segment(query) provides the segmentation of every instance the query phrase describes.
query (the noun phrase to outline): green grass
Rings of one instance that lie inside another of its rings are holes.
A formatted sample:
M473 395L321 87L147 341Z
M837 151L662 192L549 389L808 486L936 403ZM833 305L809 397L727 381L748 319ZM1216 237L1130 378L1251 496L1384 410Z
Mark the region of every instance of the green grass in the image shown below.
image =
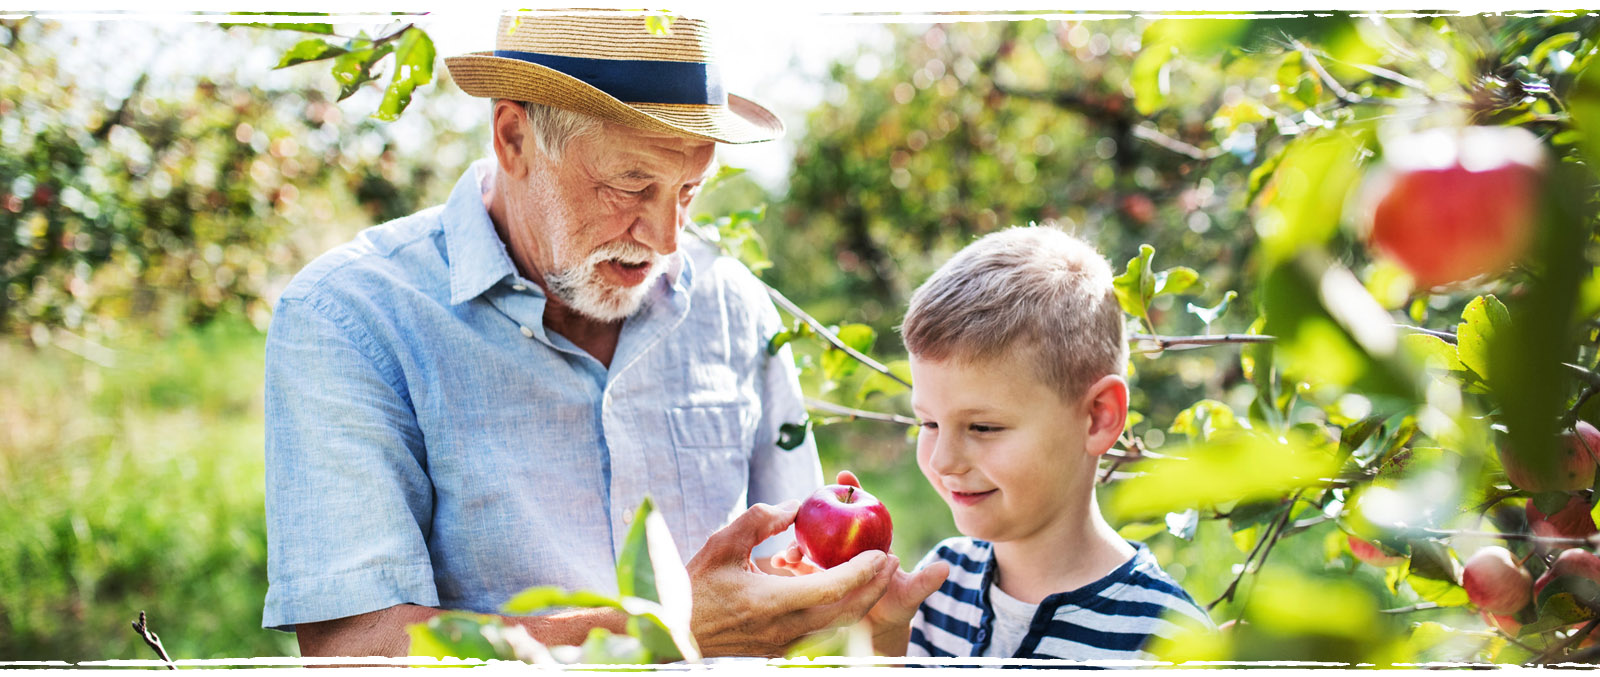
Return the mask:
M261 403L262 334L242 321L226 319L169 339L131 338L116 345L115 367L99 366L54 346L37 347L12 339L0 344L0 364L6 364L0 399L7 413L0 429L0 516L0 574L0 653L0 660L82 660L154 658L128 625L143 610L173 658L211 658L294 654L293 636L259 628L266 586Z

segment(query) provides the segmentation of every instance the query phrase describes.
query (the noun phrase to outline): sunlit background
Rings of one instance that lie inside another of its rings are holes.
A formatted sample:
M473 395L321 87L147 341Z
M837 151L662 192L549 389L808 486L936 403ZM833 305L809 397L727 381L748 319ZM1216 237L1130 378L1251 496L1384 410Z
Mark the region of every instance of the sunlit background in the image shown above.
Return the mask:
M363 229L442 201L466 165L486 152L486 104L455 89L442 62L397 122L372 119L383 91L373 84L341 102L325 62L274 70L284 51L309 34L134 16L115 21L0 18L0 279L0 660L153 658L128 625L143 610L175 659L297 654L293 636L260 629L264 591L262 348L276 296L300 266ZM1154 298L1129 328L1171 335L1246 333L1270 304L1320 309L1315 287L1263 294L1274 261L1256 248L1321 250L1394 320L1453 331L1474 294L1512 289L1495 279L1432 296L1362 249L1354 211L1318 197L1324 185L1354 191L1362 183L1349 167L1382 124L1540 124L1557 112L1515 99L1479 71L1501 65L1481 56L1533 55L1523 70L1557 82L1595 47L1593 20L1474 17L1379 21L1342 17L1157 25L1160 16L928 23L800 13L783 21L729 14L719 41L730 89L771 106L790 127L781 142L721 150L723 163L749 170L704 195L694 209L708 220L759 207L748 260L771 259L761 277L825 324L867 326L877 359L902 372L904 351L894 330L912 290L953 252L977 236L1012 224L1053 223L1094 241L1119 273L1151 243L1153 271L1187 266L1200 282ZM1317 483L1354 463L1369 483L1399 446L1394 426L1357 433L1368 414L1412 406L1411 432L1434 438L1406 477L1368 495L1368 519L1492 522L1490 511L1465 512L1499 470L1476 397L1375 358L1348 340L1308 331L1282 353L1283 395L1274 402L1271 359L1236 344L1134 356L1131 442L1158 454L1254 425L1282 436L1215 448L1212 475L1151 473L1137 491L1120 491L1133 468L1108 463L1103 499L1114 526L1149 545L1166 569L1221 621L1246 616L1282 636L1227 655L1245 658L1494 657L1505 646L1434 569L1361 565L1349 550L1347 509L1361 493ZM815 428L826 474L850 468L895 514L895 552L910 563L955 531L947 510L917 471L907 426L817 413ZM808 396L880 413L909 414L905 392L864 368L845 370L817 340L795 341ZM407 19L428 32L441 56L492 48L493 13L465 11ZM1344 164L1297 155L1292 180L1271 176L1290 141L1349 124L1365 130ZM1261 203L1322 225L1292 238L1256 226ZM376 18L334 25L341 36L396 29ZM1262 575L1236 578L1244 562L1271 555ZM1368 110L1410 97L1416 114ZM1350 100L1334 101L1326 79L1351 83ZM1313 43L1330 75L1296 50ZM1377 66L1410 82L1375 76L1357 65ZM1238 490L1221 501L1198 484ZM1240 477L1257 477L1262 490L1239 489ZM1475 540L1451 542L1463 559Z

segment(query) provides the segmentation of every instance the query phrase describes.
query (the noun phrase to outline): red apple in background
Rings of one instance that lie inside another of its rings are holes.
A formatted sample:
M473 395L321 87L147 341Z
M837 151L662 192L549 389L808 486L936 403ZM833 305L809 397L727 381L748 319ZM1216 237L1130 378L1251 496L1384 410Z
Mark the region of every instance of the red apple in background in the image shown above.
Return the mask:
M1395 565L1405 561L1407 557L1396 555L1391 555L1385 552L1376 545L1352 535L1348 535L1347 540L1351 553L1358 559L1371 565L1382 568Z
M1559 456L1550 460L1555 465L1542 474L1534 472L1530 462L1520 451L1507 444L1500 444L1498 452L1509 481L1517 488L1532 492L1563 491L1574 491L1591 487L1594 483L1596 464L1596 453L1600 453L1600 431L1586 421L1578 421L1573 430L1562 433L1560 446L1551 448L1559 450Z
M1531 600L1530 588L1533 582L1530 574L1514 560L1510 552L1501 546L1489 546L1476 551L1463 566L1462 585L1472 602L1483 610L1492 614L1507 615L1514 614Z
M1537 581L1534 586L1535 596L1554 579L1561 576L1580 576L1600 583L1600 556L1580 549L1569 549L1560 553L1550 567Z
M1538 186L1546 153L1537 136L1519 127L1485 126L1456 129L1435 129L1383 141L1385 169L1371 185L1377 202L1371 214L1370 243L1378 250L1398 261L1423 289L1505 270L1529 248L1536 223Z
M1572 495L1566 505L1551 515L1542 514L1531 499L1526 505L1526 515L1530 530L1536 535L1546 537L1584 538L1600 532L1591 514L1592 505L1581 496Z
M795 534L802 551L811 560L825 569L848 561L863 551L874 550L888 552L892 537L892 524L888 510L880 501L859 487L843 484L826 485L814 493L801 504L795 520Z

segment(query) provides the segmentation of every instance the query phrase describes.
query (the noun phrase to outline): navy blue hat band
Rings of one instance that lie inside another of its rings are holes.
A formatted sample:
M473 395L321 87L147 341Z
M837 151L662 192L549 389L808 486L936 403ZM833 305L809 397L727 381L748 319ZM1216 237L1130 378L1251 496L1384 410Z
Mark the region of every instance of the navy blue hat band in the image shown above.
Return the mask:
M726 105L727 99L716 64L646 60L618 60L571 57L512 50L494 50L494 56L515 59L547 67L580 80L624 102L674 104Z

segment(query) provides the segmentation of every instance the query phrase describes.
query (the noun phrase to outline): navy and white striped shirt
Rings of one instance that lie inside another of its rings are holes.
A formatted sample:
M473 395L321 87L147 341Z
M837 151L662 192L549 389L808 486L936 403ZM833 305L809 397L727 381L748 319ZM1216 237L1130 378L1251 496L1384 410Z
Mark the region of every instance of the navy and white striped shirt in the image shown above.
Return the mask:
M1137 550L1133 558L1099 580L1075 590L1050 595L1041 602L1026 635L1013 658L1066 659L1091 661L1152 659L1142 648L1153 635L1173 636L1183 624L1214 627L1205 611L1163 571L1143 543L1129 542ZM908 656L955 657L980 657L993 635L994 612L988 597L995 571L992 544L960 536L943 541L919 563L918 570L940 559L951 565L950 577L922 603L912 622Z

